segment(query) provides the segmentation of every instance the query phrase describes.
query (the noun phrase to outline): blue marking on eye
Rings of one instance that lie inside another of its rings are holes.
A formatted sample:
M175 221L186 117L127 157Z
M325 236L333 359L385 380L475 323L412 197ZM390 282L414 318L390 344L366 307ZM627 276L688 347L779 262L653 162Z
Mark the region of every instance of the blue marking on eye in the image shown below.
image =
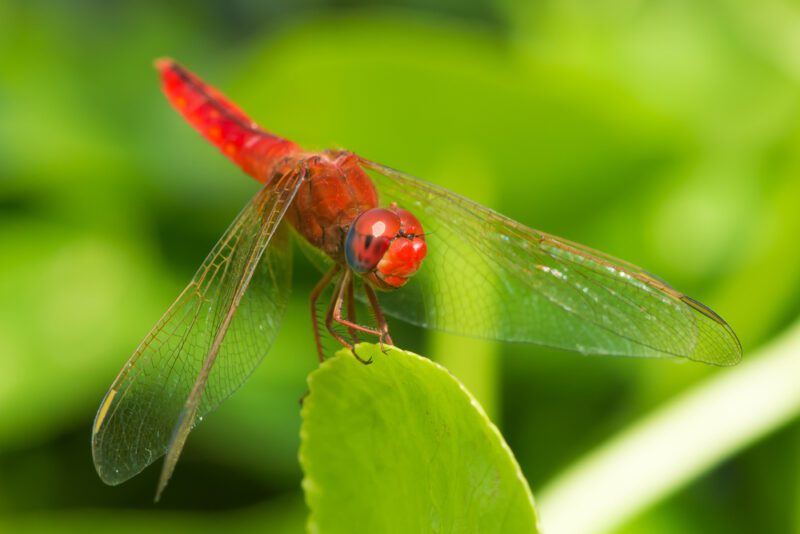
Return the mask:
M364 257L359 258L356 249L359 245L358 240L360 236L355 232L355 224L350 227L350 228L345 241L345 256L347 263L352 270L358 273L365 273L375 266L367 264Z

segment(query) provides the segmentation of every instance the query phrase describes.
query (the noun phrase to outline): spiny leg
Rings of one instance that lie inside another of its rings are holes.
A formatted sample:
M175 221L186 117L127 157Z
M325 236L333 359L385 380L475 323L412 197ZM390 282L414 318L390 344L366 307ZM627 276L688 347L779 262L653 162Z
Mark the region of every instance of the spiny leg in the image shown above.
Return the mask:
M337 264L328 270L322 278L316 285L312 291L310 297L310 302L312 322L312 326L314 334L314 338L320 362L323 362L325 358L320 335L317 313L317 302L319 297L328 285L330 285L332 278L340 271L341 266Z
M356 312L356 305L354 295L355 280L351 277L350 282L346 285L347 311L347 320L353 323L357 323ZM359 339L358 338L357 332L354 328L350 327L348 329L354 345L358 343Z
M341 344L353 352L357 359L363 363L371 363L368 361L364 360L357 355L355 351L355 346L343 338L333 327L334 315L337 308L341 309L343 297L343 289L350 276L350 271L346 269L341 278L337 281L333 291L333 295L326 314L325 323L326 328L331 335Z
M388 323L385 318L381 309L380 304L374 290L370 285L365 283L364 285L364 289L378 324L379 329L383 336L383 338L389 345L393 345L393 341L389 333Z
M340 283L339 294L339 298L334 300L332 310L330 310L330 320L357 331L366 334L377 336L382 352L384 349L384 339L386 332L373 328L361 325L357 323L349 321L342 316L342 306L346 285L352 283L352 272L346 271ZM365 362L356 353L353 348L353 352L360 361Z
M372 359L365 360L358 355L355 346L346 341L333 327L334 321L345 326L354 328L355 330L370 333L376 335L380 334L376 331L370 331L370 329L354 323L349 323L341 317L341 311L343 303L346 285L351 282L352 273L347 269L338 282L334 290L334 294L326 316L326 327L332 336L352 352L356 359L362 363L367 364L372 363Z

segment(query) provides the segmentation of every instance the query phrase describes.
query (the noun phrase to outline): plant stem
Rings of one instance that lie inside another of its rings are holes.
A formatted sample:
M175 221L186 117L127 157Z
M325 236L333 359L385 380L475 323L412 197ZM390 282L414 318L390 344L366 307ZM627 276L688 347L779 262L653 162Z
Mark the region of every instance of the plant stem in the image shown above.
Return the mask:
M800 321L794 324L780 337L735 369L721 371L653 412L576 463L536 493L543 530L559 534L608 532L754 442L787 423L800 412Z

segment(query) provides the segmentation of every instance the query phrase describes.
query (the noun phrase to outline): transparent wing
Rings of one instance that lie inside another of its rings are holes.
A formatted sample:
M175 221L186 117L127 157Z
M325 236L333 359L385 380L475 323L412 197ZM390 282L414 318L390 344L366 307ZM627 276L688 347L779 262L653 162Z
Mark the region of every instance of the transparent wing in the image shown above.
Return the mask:
M295 174L279 177L262 189L241 212L213 249L190 282L124 366L100 406L93 426L92 447L95 466L102 480L109 484L118 484L132 477L164 454L186 418L185 406L194 404L182 440L192 426L234 392L253 372L273 342L286 307L290 287L291 259L286 228L279 224L302 179Z
M380 193L383 205L393 201L417 215L425 230L429 253L420 271L402 289L381 295L381 303L387 313L414 324L470 336L533 343L591 354L607 354L654 357L681 357L718 365L733 365L741 359L741 345L731 328L714 312L635 266L580 245L529 228L476 203L434 185L363 159Z

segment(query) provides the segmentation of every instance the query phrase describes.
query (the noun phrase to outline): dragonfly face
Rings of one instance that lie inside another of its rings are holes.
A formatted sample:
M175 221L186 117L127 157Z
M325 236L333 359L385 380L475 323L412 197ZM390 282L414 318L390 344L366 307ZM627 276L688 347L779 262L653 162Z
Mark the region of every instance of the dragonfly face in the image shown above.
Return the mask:
M363 213L356 218L350 228L345 243L345 255L349 267L380 289L389 290L404 286L409 278L418 271L427 252L427 248L421 224L410 212L392 205L389 209L381 208L374 208Z

